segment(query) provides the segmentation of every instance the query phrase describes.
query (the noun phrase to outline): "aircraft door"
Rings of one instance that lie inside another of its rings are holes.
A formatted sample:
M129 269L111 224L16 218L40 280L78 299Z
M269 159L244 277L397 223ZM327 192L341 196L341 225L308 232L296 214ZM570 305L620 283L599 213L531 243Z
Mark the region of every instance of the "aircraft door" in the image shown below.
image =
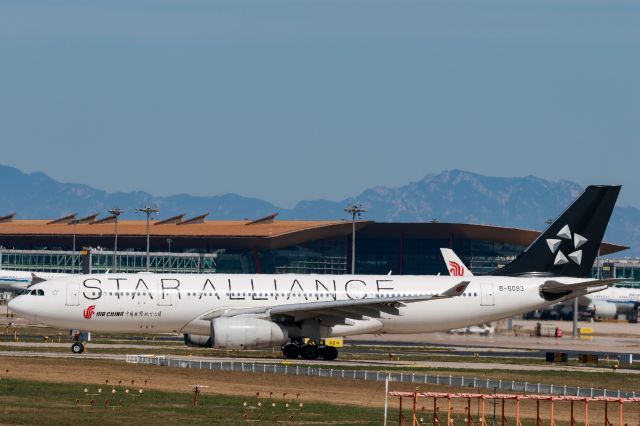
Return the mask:
M481 306L495 306L494 299L494 288L493 283L482 283L481 286Z
M79 283L67 283L66 294L66 306L79 306Z

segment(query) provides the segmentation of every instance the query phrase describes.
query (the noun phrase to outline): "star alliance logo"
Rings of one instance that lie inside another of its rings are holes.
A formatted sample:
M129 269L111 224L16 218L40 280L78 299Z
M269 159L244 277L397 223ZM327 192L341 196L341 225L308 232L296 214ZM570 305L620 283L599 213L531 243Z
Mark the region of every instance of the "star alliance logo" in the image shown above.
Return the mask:
M582 250L577 250L589 240L577 233L572 234L568 225L566 225L557 233L558 239L545 239L552 253L557 253L554 262L555 266L569 263L570 260L580 266L582 257ZM559 250L562 240L573 240L574 251L566 255L561 251Z

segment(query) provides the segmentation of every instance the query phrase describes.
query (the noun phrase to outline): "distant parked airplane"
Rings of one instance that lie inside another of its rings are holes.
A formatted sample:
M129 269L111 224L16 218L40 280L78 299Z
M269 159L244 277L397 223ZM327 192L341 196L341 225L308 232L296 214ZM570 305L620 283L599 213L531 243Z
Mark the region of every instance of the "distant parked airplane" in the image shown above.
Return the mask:
M69 276L69 274L58 273L38 272L21 271L11 270L0 270L0 289L23 290L29 286L36 283L48 280Z

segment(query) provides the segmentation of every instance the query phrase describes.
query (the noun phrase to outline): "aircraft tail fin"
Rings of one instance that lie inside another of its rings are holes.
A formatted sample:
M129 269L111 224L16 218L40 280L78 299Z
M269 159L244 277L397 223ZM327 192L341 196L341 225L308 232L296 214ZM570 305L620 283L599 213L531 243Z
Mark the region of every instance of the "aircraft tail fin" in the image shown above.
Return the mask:
M491 275L505 275L510 276L536 274L558 276L590 277L592 267L621 188L620 186L589 186L534 242L511 262L502 268L496 270Z
M473 276L473 274L455 253L453 250L446 248L440 248L442 255L450 275L453 276Z

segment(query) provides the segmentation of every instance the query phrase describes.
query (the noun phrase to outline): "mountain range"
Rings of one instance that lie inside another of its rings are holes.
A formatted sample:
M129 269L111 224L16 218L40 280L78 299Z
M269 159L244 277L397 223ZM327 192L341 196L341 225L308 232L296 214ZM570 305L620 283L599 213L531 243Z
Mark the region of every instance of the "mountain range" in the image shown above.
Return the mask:
M394 188L379 186L343 200L302 200L290 209L281 208L264 200L229 194L203 197L184 194L162 197L140 191L111 193L82 184L58 182L42 172L26 173L12 167L0 165L0 216L16 211L18 219L52 219L72 213L83 215L103 213L116 206L125 211L124 218L141 218L134 213L135 208L148 204L159 207L161 219L183 213L188 217L209 212L209 220L257 218L276 212L279 219L322 220L348 219L344 209L348 204L361 204L367 210L362 219L386 222L423 222L436 219L441 222L456 222L486 224L541 230L546 227L545 222L558 216L584 189L578 184L564 180L553 182L533 176L509 178L485 176L461 170L453 170L427 175L418 181ZM630 246L630 250L620 252L619 256L640 256L640 208L616 206L605 237L607 241Z

